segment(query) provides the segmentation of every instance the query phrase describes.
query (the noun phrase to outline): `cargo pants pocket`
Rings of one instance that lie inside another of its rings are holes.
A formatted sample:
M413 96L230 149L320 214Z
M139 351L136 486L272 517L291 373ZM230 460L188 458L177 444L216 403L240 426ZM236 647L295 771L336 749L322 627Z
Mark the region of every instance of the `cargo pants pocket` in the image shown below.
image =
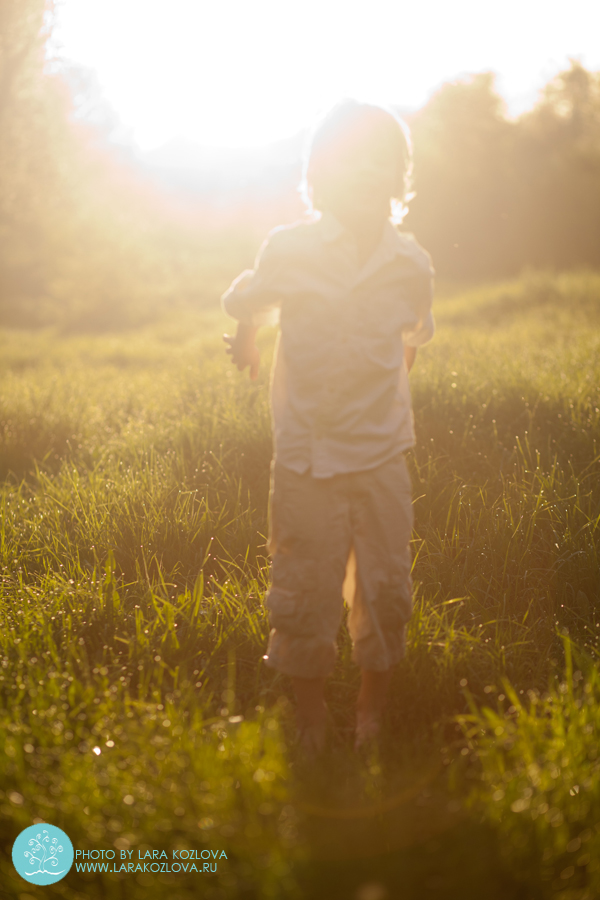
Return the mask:
M265 601L269 614L269 619L271 627L289 634L311 634L319 630L315 618L317 612L315 600L317 584L317 560L283 553L275 553L272 564L272 584Z

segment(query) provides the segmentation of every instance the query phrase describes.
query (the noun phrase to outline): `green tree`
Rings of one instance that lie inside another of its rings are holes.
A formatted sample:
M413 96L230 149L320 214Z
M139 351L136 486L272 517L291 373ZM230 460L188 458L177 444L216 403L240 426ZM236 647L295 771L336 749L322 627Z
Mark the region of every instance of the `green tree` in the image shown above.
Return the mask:
M97 87L84 70L66 69L49 73L44 49L52 27L53 3L42 0L0 0L0 322L24 325L56 321L107 325L127 322L134 305L148 309L165 295L165 282L171 275L165 253L157 235L164 226L164 211L125 157L109 144L118 123L98 93ZM80 116L82 103L89 106L84 117Z
M509 187L511 180L511 152L515 128L505 117L503 102L494 89L493 73L484 73L443 86L411 121L415 160L414 169L416 194L406 223L431 251L439 270L452 275L487 274L509 270L514 264L514 249L511 230L512 207Z
M46 87L43 77L43 54L47 30L45 17L51 13L51 5L41 0L0 0L0 302L39 293L43 281L44 237L39 214L41 201L39 189L41 183L46 185L51 177L44 147L48 142L39 140L49 124L44 96Z
M529 262L559 267L600 264L600 73L589 73L579 62L571 61L570 68L560 73L547 85L537 106L520 120L517 160L522 217Z

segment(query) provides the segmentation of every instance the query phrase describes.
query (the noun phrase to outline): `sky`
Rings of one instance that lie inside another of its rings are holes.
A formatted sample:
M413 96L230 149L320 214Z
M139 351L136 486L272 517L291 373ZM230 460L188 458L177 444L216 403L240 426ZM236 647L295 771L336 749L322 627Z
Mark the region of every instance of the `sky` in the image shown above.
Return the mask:
M497 89L506 101L509 114L517 115L533 105L543 85L575 57L589 69L600 69L600 2L596 0L503 0L503 4L468 0L214 0L64 0L59 0L51 54L94 70L105 97L117 113L132 141L144 152L181 138L215 148L260 146L296 134L341 97L351 96L370 102L395 105L407 111L420 108L442 83L491 69L497 74Z

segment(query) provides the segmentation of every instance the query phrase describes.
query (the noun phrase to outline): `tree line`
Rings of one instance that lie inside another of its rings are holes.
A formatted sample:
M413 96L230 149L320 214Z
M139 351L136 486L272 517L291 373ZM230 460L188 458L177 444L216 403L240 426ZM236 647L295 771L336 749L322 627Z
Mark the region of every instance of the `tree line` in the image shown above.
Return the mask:
M0 0L0 323L18 325L61 324L65 327L108 328L133 324L174 302L210 302L240 266L249 264L264 229L294 215L300 158L279 172L267 194L260 184L246 186L237 206L225 197L228 216L216 213L224 204L216 196L194 192L184 201L140 172L133 157L110 141L115 122L107 108L96 103L95 115L77 116L82 104L94 105L93 86L82 71L50 68L44 54L52 24L53 0ZM600 265L600 76L574 61L545 87L535 108L514 120L507 117L490 72L444 85L409 122L413 134L415 195L405 225L431 251L438 275L466 279L511 275L527 266L565 268Z
M486 72L463 81L444 85L412 120L416 192L406 221L431 251L439 273L463 277L481 277L512 274L527 266L559 269L600 265L600 74L587 71L579 62L574 61L549 82L534 108L513 121L506 116L503 102L494 89L494 75Z

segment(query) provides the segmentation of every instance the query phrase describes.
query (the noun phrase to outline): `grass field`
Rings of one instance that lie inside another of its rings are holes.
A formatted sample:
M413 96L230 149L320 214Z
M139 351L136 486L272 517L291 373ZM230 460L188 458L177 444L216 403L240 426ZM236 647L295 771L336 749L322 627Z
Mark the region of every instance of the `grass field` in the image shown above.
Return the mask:
M358 684L345 628L340 634L338 664L326 690L337 731L323 763L309 768L294 756L290 684L261 664L269 628L262 602L269 580L264 544L271 445L267 387L274 332L262 333L263 369L257 384L230 369L219 334L229 326L218 309L181 313L133 332L98 336L8 331L0 332L0 664L0 762L1 896L20 898L311 898L333 900L394 900L400 898L594 898L600 896L600 678L596 664L600 647L600 276L590 273L555 275L531 273L517 280L461 291L439 290L436 341L420 351L411 378L418 444L410 456L416 519L413 544L415 600L407 657L396 673L380 752L360 760L351 753L352 711ZM23 827L45 820L66 830L76 848L132 851L194 849L224 852L215 875L72 872L52 887L39 888L16 877L10 858L12 842Z

